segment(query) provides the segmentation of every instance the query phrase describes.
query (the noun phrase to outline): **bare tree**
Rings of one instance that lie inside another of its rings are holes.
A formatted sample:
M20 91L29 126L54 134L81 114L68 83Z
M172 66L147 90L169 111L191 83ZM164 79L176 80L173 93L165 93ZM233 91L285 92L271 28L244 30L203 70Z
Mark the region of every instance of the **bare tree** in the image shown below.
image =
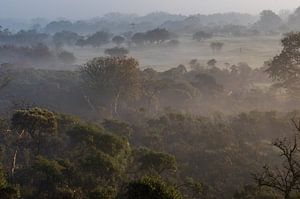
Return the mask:
M263 168L263 172L259 174L254 174L254 179L257 183L259 187L268 187L275 190L283 195L284 199L290 199L293 193L299 192L300 188L300 158L299 160L300 154L300 149L298 146L298 137L296 134L292 140L286 138L276 141L272 144L280 151L280 155L283 159L283 162L280 168L276 167L273 169L266 165ZM292 122L299 133L300 131L300 120L297 125L294 119Z

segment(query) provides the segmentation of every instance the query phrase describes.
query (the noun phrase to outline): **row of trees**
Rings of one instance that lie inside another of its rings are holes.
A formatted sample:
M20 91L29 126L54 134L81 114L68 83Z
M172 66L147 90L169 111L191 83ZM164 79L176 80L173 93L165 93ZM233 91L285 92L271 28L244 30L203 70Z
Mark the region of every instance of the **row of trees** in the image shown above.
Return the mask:
M209 117L169 112L159 117L149 118L143 117L131 124L113 119L106 119L97 124L88 123L75 117L49 111L45 109L34 107L14 111L10 119L1 118L1 155L2 169L0 173L0 198L105 198L110 199L117 198L132 199L157 198L161 199L202 198L217 198L221 197L238 199L246 197L255 198L267 197L272 198L283 195L288 199L293 195L298 193L298 143L297 139L278 141L274 145L281 150L286 161L281 168L273 171L267 167L260 172L260 162L279 162L275 157L276 151L265 141L260 143L261 139L270 141L276 137L286 135L293 137L289 132L290 126L285 121L295 112L284 115L273 112L259 112L255 111L232 116L216 115ZM250 177L249 173L256 173L254 182ZM262 189L255 186L255 182L259 185ZM252 185L242 187L247 184ZM276 195L272 191L273 187Z
M71 53L62 49L53 51L50 48L43 44L39 43L39 44L28 47L22 47L10 45L6 45L0 46L0 52L1 63L8 63L25 66L38 66L43 65L44 67L48 65L53 63L62 64L73 64L75 61L75 56Z
M72 110L66 101L69 99L76 104L87 103L88 106L103 116L120 115L122 118L130 110L135 111L141 108L148 114L153 114L158 112L170 105L175 108L180 110L196 112L202 111L205 112L217 109L222 110L229 110L233 109L244 110L250 110L253 105L261 107L270 107L270 104L263 103L270 100L279 107L286 103L286 107L291 103L296 103L293 97L285 99L288 101L283 101L279 98L278 91L284 92L288 91L289 96L294 96L300 91L297 91L297 62L293 61L299 47L297 43L298 33L292 33L283 39L284 48L281 54L275 57L274 60L263 68L253 69L245 63L233 64L227 63L221 68L217 60L212 59L205 63L201 63L196 60L192 60L187 66L179 65L179 66L163 72L158 72L149 68L142 71L138 68L137 61L133 59L124 57L128 52L125 48L119 47L109 49L105 52L112 57L104 57L96 58L87 63L80 71L68 72L62 71L58 74L55 72L47 72L31 70L22 70L15 68L2 68L3 72L18 78L10 88L16 92L12 96L17 96L56 107L63 111ZM54 103L44 97L34 99L29 95L34 95L26 81L20 81L27 78L33 85L43 83L41 87L45 88L38 91L40 96L46 96L44 90L51 90L62 99L61 104ZM277 81L269 88L260 88L254 84L258 83L262 84L271 83L266 74L270 74ZM135 89L138 93L134 98L122 92L130 92ZM17 88L20 86L27 90L27 94ZM235 106L225 106L226 103L234 102ZM96 81L92 84L99 85L92 87L89 81ZM224 98L222 102L216 101L220 97ZM6 90L7 97L13 94ZM68 53L60 59L65 58L67 62ZM132 79L126 79L129 73ZM45 82L45 78L54 82ZM101 71L105 77L98 73L97 71ZM38 54L37 59L44 56ZM86 111L90 108L82 107ZM87 75L92 75L89 80ZM37 50L40 54L43 50ZM23 74L31 74L24 77ZM135 71L133 76L131 71ZM68 93L63 92L68 89ZM278 95L278 99L273 97ZM263 73L266 69L267 73ZM119 79L123 80L118 82ZM281 90L283 88L287 90Z

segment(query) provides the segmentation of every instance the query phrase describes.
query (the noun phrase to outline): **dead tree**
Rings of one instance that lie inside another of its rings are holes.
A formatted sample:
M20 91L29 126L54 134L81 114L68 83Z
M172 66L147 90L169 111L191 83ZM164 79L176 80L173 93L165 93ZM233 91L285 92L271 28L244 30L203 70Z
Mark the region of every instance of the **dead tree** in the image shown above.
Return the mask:
M290 199L292 193L299 192L300 190L300 149L298 146L298 137L296 134L293 139L290 140L286 138L277 141L272 144L280 151L280 155L283 159L283 162L280 168L276 167L275 169L271 169L269 166L265 165L263 168L263 172L259 174L254 174L254 179L259 187L268 187L277 191L283 195L284 199ZM297 125L294 119L292 121L298 132L300 132L300 120Z

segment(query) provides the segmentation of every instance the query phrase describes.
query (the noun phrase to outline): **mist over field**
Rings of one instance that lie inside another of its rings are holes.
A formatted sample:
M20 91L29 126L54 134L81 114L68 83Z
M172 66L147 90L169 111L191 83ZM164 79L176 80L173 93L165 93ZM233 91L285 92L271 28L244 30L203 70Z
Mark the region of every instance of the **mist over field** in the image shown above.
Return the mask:
M300 198L300 149L299 145L300 123L300 2L295 0L284 1L280 0L212 0L208 1L190 0L154 0L150 1L126 0L51 0L0 0L0 199L295 199Z

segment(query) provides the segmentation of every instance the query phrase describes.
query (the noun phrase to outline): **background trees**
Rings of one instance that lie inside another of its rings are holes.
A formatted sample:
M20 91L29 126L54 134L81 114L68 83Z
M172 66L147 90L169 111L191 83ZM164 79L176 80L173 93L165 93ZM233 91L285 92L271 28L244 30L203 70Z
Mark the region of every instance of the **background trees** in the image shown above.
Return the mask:
M269 10L265 10L260 13L260 17L259 21L254 24L254 27L258 29L258 30L266 33L270 33L279 31L279 27L282 26L282 19L276 14L273 11Z
M87 45L95 47L100 47L102 45L106 44L110 42L110 37L111 37L110 33L102 31L99 31L89 36L85 39L78 39L76 45L81 46L85 46Z
M194 33L193 38L193 40L195 40L199 42L206 39L212 38L213 35L211 33L203 32L205 31L201 31Z
M210 46L214 53L215 52L220 52L222 49L224 45L224 43L220 42L212 42L210 45Z
M76 33L69 31L61 31L63 32L59 32L55 33L52 39L54 43L57 48L61 47L65 45L70 45L68 46L75 45L78 40L82 38Z
M138 45L142 45L146 43L147 43L154 44L152 43L160 44L166 41L166 40L170 40L172 35L171 34L170 32L165 29L157 28L156 29L150 30L144 33L136 33L132 36L131 40L136 44Z
M70 64L74 63L76 59L73 53L71 53L67 51L63 51L59 53L58 54L58 59L62 61L62 62L66 64Z
M125 48L121 47L116 47L108 49L105 50L105 54L106 54L113 57L122 57L126 56L129 52L129 50Z
M125 38L122 36L116 35L118 36L114 36L112 40L112 42L113 42L118 46L119 46L123 43L125 42Z

